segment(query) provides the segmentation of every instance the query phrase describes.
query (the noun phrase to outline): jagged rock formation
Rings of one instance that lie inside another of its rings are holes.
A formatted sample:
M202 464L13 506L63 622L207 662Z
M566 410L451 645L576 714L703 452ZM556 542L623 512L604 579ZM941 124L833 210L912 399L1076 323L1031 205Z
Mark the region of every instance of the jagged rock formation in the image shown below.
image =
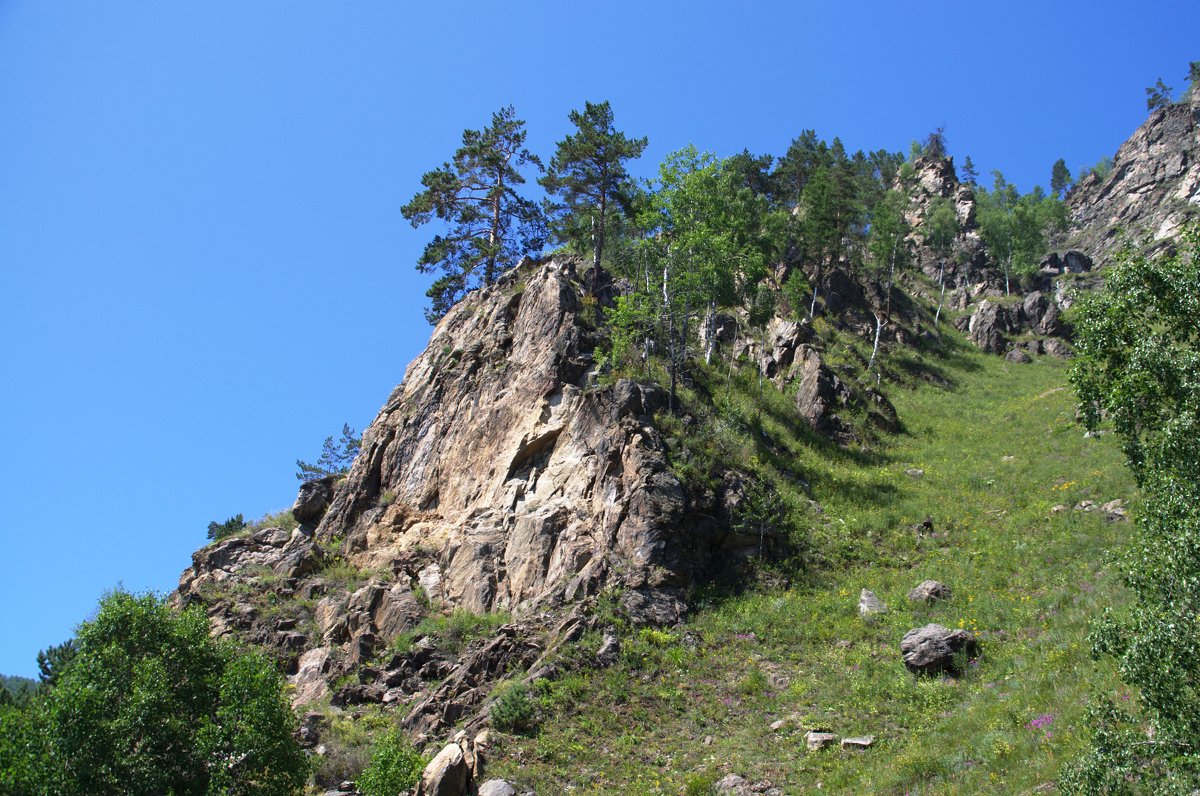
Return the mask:
M1081 249L1101 264L1107 263L1122 244L1122 231L1138 241L1148 236L1158 246L1172 240L1186 220L1200 215L1200 92L1194 92L1190 102L1155 110L1115 154L1110 172L1103 179L1094 173L1082 179L1065 198L1072 217L1071 240L1075 247Z
M569 266L551 261L521 282L515 274L459 304L439 323L425 352L417 358L364 436L362 452L315 533L321 541L342 538L349 559L363 568L390 568L403 557L426 557L440 572L430 597L477 612L502 609L524 614L573 602L606 586L620 585L633 612L655 622L672 622L684 609L682 590L705 569L712 554L730 539L711 518L719 513L719 497L691 496L669 467L666 447L650 418L666 404L663 391L624 380L606 387L587 387L592 343L581 313L578 285Z
M917 255L917 260L926 275L936 279L942 266L936 254L926 246L919 232L931 205L936 198L945 198L953 203L960 230L955 245L957 256L945 259L946 279L947 286L966 286L973 283L984 282L997 289L1002 287L1002 279L991 264L979 233L976 218L976 199L972 187L959 183L952 158L919 157L914 163L916 182L912 189L910 205L905 215L906 221L914 231L910 236L909 241Z
M590 372L594 342L571 263L524 264L491 287L474 293L447 313L365 434L361 453L346 477L305 483L292 510L300 526L290 533L269 527L198 550L180 582L179 601L207 604L215 631L266 646L287 663L298 704L330 696L335 707L366 703L405 704L405 727L433 731L485 709L491 683L513 670L545 677L538 664L551 649L590 627L582 609L604 588L619 592L624 611L635 621L670 625L686 610L686 589L716 567L749 555L783 548L782 537L737 534L730 520L746 488L737 472L714 473L717 490L688 487L671 469L668 447L651 420L667 400L664 391L625 380L599 387ZM388 648L432 612L450 608L476 613L507 610L515 619L462 650L446 650L421 642L395 653Z

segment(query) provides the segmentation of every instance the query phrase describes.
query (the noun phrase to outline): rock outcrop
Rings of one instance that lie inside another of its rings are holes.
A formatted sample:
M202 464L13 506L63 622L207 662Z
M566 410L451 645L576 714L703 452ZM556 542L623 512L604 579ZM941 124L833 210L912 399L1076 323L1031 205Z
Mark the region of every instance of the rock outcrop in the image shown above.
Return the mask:
M286 664L297 705L329 697L334 707L404 703L404 727L432 732L486 711L492 683L509 673L527 671L530 679L547 675L539 663L558 644L578 638L589 626L585 608L602 588L620 593L624 612L637 623L672 624L685 612L684 592L692 583L741 558L783 548L782 536L737 534L731 522L747 485L734 471L712 473L722 488L689 487L672 471L668 446L654 426L653 415L665 408L665 392L626 380L598 387L590 375L593 342L589 324L582 317L581 285L569 264L527 265L459 303L439 323L426 350L412 364L364 436L360 454L347 476L305 483L293 508L297 529L265 528L224 540L197 552L181 578L178 601L206 605L215 632L265 646ZM444 649L422 637L394 645L429 615L455 609L475 614L502 611L514 618L462 649ZM614 638L598 657L612 659L620 647Z
M1107 264L1122 244L1122 232L1139 242L1148 236L1156 245L1163 245L1175 238L1185 220L1200 216L1200 92L1195 92L1189 103L1173 105L1153 111L1146 120L1117 151L1107 175L1089 174L1073 188L1066 199L1072 218L1071 242L1101 265Z
M437 325L426 351L409 366L404 379L364 435L361 453L315 533L320 540L343 539L346 556L360 568L391 569L398 558L425 555L441 572L433 598L475 612L503 609L520 614L564 605L608 586L622 586L630 611L649 621L672 622L684 611L682 589L703 572L728 537L711 519L718 508L689 493L669 467L666 445L650 419L666 405L664 392L625 380L606 387L586 387L592 344L580 314L579 286L569 268L552 261L520 282L515 274L459 303Z

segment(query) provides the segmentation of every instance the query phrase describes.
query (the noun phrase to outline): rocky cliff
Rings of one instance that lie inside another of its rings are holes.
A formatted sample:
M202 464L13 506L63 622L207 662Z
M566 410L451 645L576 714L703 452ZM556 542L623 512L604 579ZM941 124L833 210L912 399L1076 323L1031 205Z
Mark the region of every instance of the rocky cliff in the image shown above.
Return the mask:
M1189 102L1155 110L1118 150L1113 158L1111 170L1103 176L1093 172L1078 183L1065 198L1072 215L1071 242L1100 263L1106 263L1121 246L1126 234L1138 242L1148 237L1156 247L1175 238L1183 222L1200 215L1200 92L1196 92Z
M601 591L619 595L619 610L633 622L671 625L685 612L687 589L729 562L784 546L774 531L751 537L734 532L731 518L744 492L742 476L732 470L710 474L718 489L688 486L674 473L668 448L652 419L665 405L665 392L627 380L599 385L591 368L595 333L571 262L526 263L493 286L472 294L447 314L364 435L361 452L347 476L307 483L292 508L296 529L264 527L198 551L180 580L180 602L206 604L216 631L272 648L287 665L299 705L331 696L335 704L405 704L406 727L430 730L456 721L484 707L491 683L513 669L539 675L537 661L562 640L576 637L591 623L587 609ZM442 648L407 637L424 620L454 611L512 621L490 628L466 648Z

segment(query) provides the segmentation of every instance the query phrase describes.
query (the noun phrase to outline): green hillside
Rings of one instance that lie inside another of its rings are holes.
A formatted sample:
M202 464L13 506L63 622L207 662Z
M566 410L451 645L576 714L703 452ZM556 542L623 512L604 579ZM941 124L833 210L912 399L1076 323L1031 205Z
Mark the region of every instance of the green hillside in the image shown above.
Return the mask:
M503 735L492 771L538 792L615 793L701 793L729 771L792 793L1018 793L1054 782L1062 765L1081 750L1085 704L1091 689L1114 681L1090 659L1087 623L1122 597L1107 555L1129 535L1128 522L1106 522L1100 513L1053 508L1130 497L1133 487L1112 436L1084 438L1063 364L1046 358L1031 365L1012 365L999 358L960 352L943 366L952 388L926 385L892 394L907 431L886 441L876 455L829 457L794 442L795 466L810 476L813 497L825 508L812 547L822 559L808 577L776 572L776 586L712 601L680 628L627 636L617 666L573 672L535 693L548 717L534 735ZM904 670L898 646L904 632L930 622L969 629L982 641L982 653L961 678L919 679ZM817 726L842 736L875 736L869 750L806 752L803 733ZM952 600L928 606L909 603L906 593L924 579L942 580L952 591ZM862 588L873 590L890 608L880 617L860 619L857 603ZM600 643L593 635L578 644L580 658ZM912 527L930 517L933 531Z

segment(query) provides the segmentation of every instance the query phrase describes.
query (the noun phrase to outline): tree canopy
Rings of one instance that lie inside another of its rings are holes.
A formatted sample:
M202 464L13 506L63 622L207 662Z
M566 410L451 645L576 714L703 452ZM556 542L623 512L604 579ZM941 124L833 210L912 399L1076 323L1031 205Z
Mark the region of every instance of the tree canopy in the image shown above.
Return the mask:
M1091 708L1091 751L1065 776L1065 790L1077 793L1191 793L1200 779L1200 611L1200 402L1200 226L1192 224L1175 253L1153 258L1129 251L1107 272L1104 289L1081 300L1076 315L1076 362L1071 375L1087 427L1094 429L1102 422L1111 422L1122 442L1130 468L1143 492L1135 539L1122 560L1124 581L1134 597L1130 608L1108 612L1093 628L1093 654L1115 660L1121 677L1137 699L1131 706L1101 694Z
M530 165L541 171L543 163L524 146L526 135L523 121L517 119L512 105L493 113L491 124L482 130L465 130L453 160L422 176L423 190L401 209L402 214L416 228L436 218L448 229L428 243L416 267L424 273L443 272L427 293L432 303L425 316L433 324L470 290L493 283L503 263L516 260L522 253L540 251L546 235L544 218L537 204L517 193L517 187L526 182L521 170Z
M577 130L559 142L546 174L539 182L554 199L547 204L555 221L554 230L559 238L591 250L593 256L592 291L595 291L608 231L615 213L630 213L634 185L625 168L625 162L640 157L648 143L646 138L632 139L615 129L611 105L607 101L597 104L586 102L583 111L571 111L568 117Z
M278 796L299 792L307 778L308 762L295 740L296 719L283 692L283 678L269 661L257 654L240 654L210 637L208 619L199 607L177 612L158 597L116 591L103 598L95 618L82 624L73 643L77 652L52 684L42 688L25 709L0 708L0 792L20 794L67 794L155 796L159 794L234 794Z

